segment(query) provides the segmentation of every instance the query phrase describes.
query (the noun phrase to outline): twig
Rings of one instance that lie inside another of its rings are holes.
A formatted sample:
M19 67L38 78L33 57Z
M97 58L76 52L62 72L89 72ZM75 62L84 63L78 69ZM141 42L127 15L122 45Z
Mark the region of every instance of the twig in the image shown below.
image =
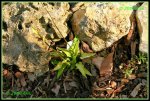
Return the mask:
M53 24L55 26L59 33L62 37L64 40L69 46L70 48L70 46L66 40L63 36L61 32L58 28L50 14L46 8L45 8L50 17Z

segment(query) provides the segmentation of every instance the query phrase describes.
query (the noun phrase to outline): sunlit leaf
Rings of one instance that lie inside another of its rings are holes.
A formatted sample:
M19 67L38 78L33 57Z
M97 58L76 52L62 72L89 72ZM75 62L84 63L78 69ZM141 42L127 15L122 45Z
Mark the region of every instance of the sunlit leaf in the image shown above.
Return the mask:
M62 66L63 62L59 62L53 70L55 71L60 69Z
M95 55L95 53L81 53L80 59L83 59L91 57Z
M73 41L72 46L68 49L70 50L74 53L72 54L77 57L77 55L78 55L80 51L79 50L79 40L76 36Z
M55 71L60 69L61 67L62 69L62 65L65 64L70 64L66 61L68 60L64 60L61 62L59 62L53 70Z
M57 49L65 53L67 57L71 57L71 52L69 50L57 47Z
M68 64L63 64L61 69L59 69L57 75L57 79L61 76L64 70L67 65Z

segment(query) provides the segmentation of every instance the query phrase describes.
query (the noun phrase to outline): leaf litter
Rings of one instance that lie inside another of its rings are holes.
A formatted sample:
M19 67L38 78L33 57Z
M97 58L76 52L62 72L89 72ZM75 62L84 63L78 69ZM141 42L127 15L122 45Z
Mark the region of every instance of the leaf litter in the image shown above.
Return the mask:
M113 98L129 98L134 97L147 98L147 61L148 61L147 57L143 57L142 55L138 55L139 53L138 45L140 40L138 36L138 32L137 28L136 19L132 17L132 25L130 30L128 34L116 42L110 47L106 49L96 53L93 58L83 59L84 55L82 53L81 61L76 65L80 71L75 71L70 74L65 71L62 74L59 79L56 79L56 72L52 71L47 72L41 76L37 77L32 73L20 72L15 66L3 64L3 86L4 86L3 90L6 99L8 97L13 97L17 98L21 97L30 98L46 98L44 97L53 98L57 98L61 97L68 98L74 97L75 98ZM31 95L17 96L11 96L5 92L16 90L17 89L23 91L29 91L33 93ZM93 53L93 50L89 46L89 45L82 41L79 48L82 52ZM71 41L74 37L72 33L69 36L70 43L68 44L71 45L73 41ZM82 72L86 70L81 70L82 66L87 68L86 72ZM62 46L66 45L64 41L59 45ZM59 46L56 42L53 46L57 47ZM67 51L63 52L70 57ZM59 58L59 54L52 53L57 56ZM59 65L56 69L61 68ZM59 50L64 51L60 47ZM135 55L138 58L134 58ZM129 75L126 78L125 75ZM130 71L123 72L127 70ZM82 77L81 73L84 75Z

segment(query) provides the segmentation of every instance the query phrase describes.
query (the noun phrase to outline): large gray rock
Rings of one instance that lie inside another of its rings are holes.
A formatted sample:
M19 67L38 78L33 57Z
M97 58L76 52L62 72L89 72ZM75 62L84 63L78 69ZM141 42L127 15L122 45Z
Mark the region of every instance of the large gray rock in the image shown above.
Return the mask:
M41 3L36 2L32 3L14 3L4 4L2 8L3 24L3 29L2 33L3 39L2 44L3 52L2 61L3 63L12 64L16 64L22 72L23 71L30 72L34 72L38 75L39 75L49 70L49 65L50 57L47 57L49 52L48 49L49 46L46 43L50 44L51 40L48 36L55 39L61 39L62 37L58 31L56 27L57 26L62 33L64 38L65 37L66 37L69 31L66 21L67 21L71 13L69 10L69 4L67 3L60 3L54 4L54 6L48 3ZM43 38L42 40L39 36L33 32L38 32ZM56 26L53 24L52 20L55 22ZM53 19L49 18L51 14L51 16ZM49 16L48 11L50 14Z
M138 24L138 27L140 35L141 40L140 47L140 51L148 53L148 2L144 2L143 4L137 12L136 15L137 20Z
M124 2L118 3L120 2L112 2L114 3L106 2L93 2L89 3L81 3L76 6L72 9L75 11L76 11L73 15L72 22L72 26L74 33L79 35L80 39L88 43L94 51L101 51L101 50L110 46L116 41L118 40L125 35L127 35L129 31L131 24L130 25L130 20L129 18L132 12L132 9L124 9L125 7L132 8L132 6L136 5L137 2L129 2L131 3ZM82 9L79 9L80 8Z

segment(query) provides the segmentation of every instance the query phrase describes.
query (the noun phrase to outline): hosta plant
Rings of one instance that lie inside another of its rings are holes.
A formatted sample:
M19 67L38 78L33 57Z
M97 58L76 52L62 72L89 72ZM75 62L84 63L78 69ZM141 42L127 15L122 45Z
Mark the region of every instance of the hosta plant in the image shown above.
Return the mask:
M81 74L85 77L87 76L85 75L92 76L92 75L85 67L82 63L81 60L87 58L91 57L95 55L95 53L85 53L80 51L79 46L79 42L80 42L77 36L73 39L73 42L68 49L62 48L57 47L56 49L58 50L50 53L50 55L53 57L58 57L52 59L51 62L55 67L54 68L52 71L57 71L57 79L62 75L64 71L68 71L70 72L75 70L79 70ZM60 59L58 60L57 58L58 58Z

